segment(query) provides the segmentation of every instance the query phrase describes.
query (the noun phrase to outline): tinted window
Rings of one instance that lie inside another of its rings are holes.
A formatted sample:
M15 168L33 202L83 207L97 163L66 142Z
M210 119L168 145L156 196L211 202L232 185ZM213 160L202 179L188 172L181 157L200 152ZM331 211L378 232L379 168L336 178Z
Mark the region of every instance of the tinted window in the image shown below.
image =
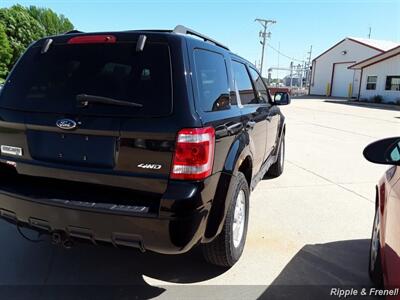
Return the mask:
M232 66L234 79L237 90L238 89L240 97L240 100L243 105L257 103L254 92L251 80L248 73L245 65L241 63L234 61L232 61Z
M172 93L169 49L167 45L147 42L143 52L135 52L136 43L62 45L53 44L47 53L41 55L39 47L33 47L24 56L12 74L0 97L0 106L31 111L67 113L99 114L148 115L152 116L166 115L171 112L172 102ZM91 104L85 108L78 108L76 104L76 98L78 94L94 95L143 104L143 108L137 108L99 104Z
M386 78L386 82L385 89L387 90L400 91L400 76L387 76Z
M269 101L268 92L266 87L262 79L262 78L257 71L252 68L249 68L251 76L255 84L256 89L259 94L259 102L264 103L268 103Z
M215 111L229 109L230 107L229 88L225 61L223 56L214 52L203 50L195 50L194 55L196 75L201 107L203 111Z

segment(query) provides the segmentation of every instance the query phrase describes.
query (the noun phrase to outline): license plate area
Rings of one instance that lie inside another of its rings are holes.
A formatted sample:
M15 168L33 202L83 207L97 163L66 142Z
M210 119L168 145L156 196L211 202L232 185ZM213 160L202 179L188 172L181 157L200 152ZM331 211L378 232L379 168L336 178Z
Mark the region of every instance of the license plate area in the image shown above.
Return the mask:
M33 159L37 160L53 162L72 165L78 165L94 167L111 168L115 167L117 141L117 137L89 135L38 131L29 130L27 136L30 153Z

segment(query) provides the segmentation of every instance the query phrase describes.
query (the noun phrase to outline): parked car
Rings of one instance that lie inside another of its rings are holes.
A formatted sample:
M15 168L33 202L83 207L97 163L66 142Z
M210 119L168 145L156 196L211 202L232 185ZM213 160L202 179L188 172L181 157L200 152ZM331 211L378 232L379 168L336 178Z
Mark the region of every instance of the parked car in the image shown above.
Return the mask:
M232 266L242 254L247 234L250 192L265 175L278 176L283 172L285 148L285 119L278 106L290 103L290 97L283 93L272 99L259 73L253 65L213 39L182 26L178 26L173 30L146 30L104 33L89 33L73 32L39 40L29 47L11 73L0 96L0 131L1 151L0 216L15 224L51 234L53 242L70 248L75 240L85 239L94 243L107 242L117 246L128 246L168 254L183 253L200 244L207 262L227 267Z
M374 163L392 165L386 172L379 182L376 188L376 195L375 216L373 226L370 249L369 273L371 278L376 285L380 286L384 284L387 287L400 287L400 234L399 236L400 223L400 137L393 138L387 138L373 143L366 147L363 153L366 159Z
M269 91L272 96L273 96L278 92L283 92L288 94L291 95L291 89L288 87L269 87Z

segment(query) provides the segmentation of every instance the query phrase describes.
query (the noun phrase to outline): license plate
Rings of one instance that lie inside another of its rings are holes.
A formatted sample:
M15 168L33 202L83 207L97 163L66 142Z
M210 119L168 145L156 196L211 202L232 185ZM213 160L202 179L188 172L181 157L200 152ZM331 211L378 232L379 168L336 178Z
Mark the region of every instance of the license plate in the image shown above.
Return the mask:
M22 156L22 148L18 147L16 147L5 145L1 145L1 152L2 154L6 154L18 156Z

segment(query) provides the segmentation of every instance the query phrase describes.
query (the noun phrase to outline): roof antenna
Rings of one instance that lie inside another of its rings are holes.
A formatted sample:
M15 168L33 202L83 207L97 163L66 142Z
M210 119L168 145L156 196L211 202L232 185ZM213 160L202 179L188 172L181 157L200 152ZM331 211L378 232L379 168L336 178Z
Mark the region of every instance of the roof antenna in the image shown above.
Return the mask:
M47 53L48 49L49 50L51 43L52 45L53 40L51 39L46 39L46 40L43 45L41 50L41 54L43 54Z
M142 52L143 50L147 39L146 35L140 35L136 46L136 52Z
M372 38L371 37L371 33L372 29L370 25L369 30L368 39Z

